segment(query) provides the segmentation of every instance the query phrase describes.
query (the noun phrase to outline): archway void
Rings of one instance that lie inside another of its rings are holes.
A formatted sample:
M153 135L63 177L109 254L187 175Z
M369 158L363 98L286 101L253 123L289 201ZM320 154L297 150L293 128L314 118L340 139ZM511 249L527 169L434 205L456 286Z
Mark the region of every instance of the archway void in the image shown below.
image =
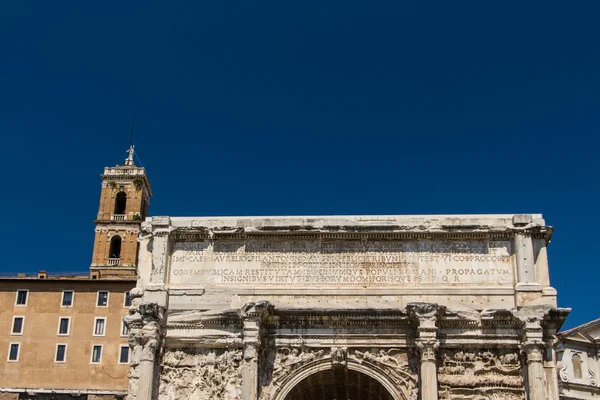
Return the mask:
M393 396L375 379L359 372L342 368L336 368L318 372L307 377L298 383L288 394L284 400L393 400Z

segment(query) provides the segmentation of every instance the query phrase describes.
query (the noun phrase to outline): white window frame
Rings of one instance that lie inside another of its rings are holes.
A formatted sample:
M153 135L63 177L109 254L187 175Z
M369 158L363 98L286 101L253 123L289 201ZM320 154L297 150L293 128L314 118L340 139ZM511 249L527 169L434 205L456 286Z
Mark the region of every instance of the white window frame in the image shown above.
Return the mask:
M68 336L70 335L71 323L71 317L69 316L59 316L58 321L57 332L57 336ZM63 319L67 319L68 321L67 333L60 333L61 320Z
M101 308L108 308L109 304L110 292L107 290L98 290L97 292L96 303L96 307ZM107 298L106 305L103 306L99 305L98 304L99 296L100 292L106 292L107 294Z
M124 335L124 332L123 334L124 328L126 328L126 326L123 320L121 320L121 324L120 337L128 337L129 335L129 330L126 335L125 333Z
M67 358L68 344L66 343L57 343L55 348L54 357L54 363L62 364L66 363ZM65 347L64 355L64 359L63 361L59 361L57 360L57 356L58 346L61 346L59 345L64 345Z
M124 294L123 307L126 308L130 307L130 305L126 305L127 295L127 293L129 293L130 301L131 303L131 295L130 291L125 291Z
M28 303L29 299L29 289L17 289L15 297L15 307L26 307ZM18 299L20 290L21 291L25 291L27 293L26 298L25 304L17 304Z
M93 336L98 337L103 337L106 335L107 327L107 317L95 317L94 319L94 323L92 332ZM98 320L102 320L104 321L103 330L102 334L97 334L96 331L96 325Z
M74 302L75 292L74 290L63 290L62 293L60 306L64 308L70 308L74 306ZM71 292L72 294L71 305L63 305L64 299L64 293L67 292Z
M10 335L13 336L22 336L23 334L24 327L25 323L25 316L23 315L16 315L12 317L12 322L10 328ZM15 333L13 332L14 324L16 318L22 318L21 332L17 333Z
M20 357L21 343L22 342L9 342L8 348L7 361L7 362L11 362L15 363L19 362ZM18 345L17 356L16 360L11 360L10 357L11 349L13 344L17 344Z
M103 355L103 345L101 344L92 344L91 350L90 363L91 364L101 364ZM100 357L99 361L95 362L93 361L94 351L94 347L96 347L96 346L100 347Z
M118 360L118 364L130 364L131 350L128 345L120 345L119 347ZM121 354L122 348L128 348L128 354L127 361L125 362L121 362Z

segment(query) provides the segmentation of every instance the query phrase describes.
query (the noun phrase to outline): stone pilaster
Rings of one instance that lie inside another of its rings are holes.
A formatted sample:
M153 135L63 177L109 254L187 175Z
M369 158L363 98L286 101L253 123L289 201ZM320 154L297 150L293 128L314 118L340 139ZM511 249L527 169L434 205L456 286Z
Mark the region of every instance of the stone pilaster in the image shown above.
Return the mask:
M532 238L529 232L523 231L515 233L515 249L517 257L517 270L519 283L530 283L535 282L535 270L533 246Z
M238 312L243 323L243 350L242 377L242 400L256 400L258 396L259 370L259 362L260 350L262 339L262 324L264 320L272 310L272 305L267 301L259 301L245 304Z
M534 249L532 235L532 215L515 215L513 218L513 224L515 228L514 244L515 250L517 269L517 283L515 287L516 293L517 306L521 306L541 298L542 294L542 288L541 284L537 282L535 270L535 262Z
M439 346L439 341L437 338L437 321L439 317L444 311L445 307L430 303L412 303L407 306L407 311L412 318L418 320L417 337L415 343L420 356L420 400L438 400L437 359L437 350Z
M150 278L150 283L164 284L166 280L166 275L168 260L168 238L170 233L174 228L170 226L170 217L152 217L152 226L151 230L152 234L152 268Z

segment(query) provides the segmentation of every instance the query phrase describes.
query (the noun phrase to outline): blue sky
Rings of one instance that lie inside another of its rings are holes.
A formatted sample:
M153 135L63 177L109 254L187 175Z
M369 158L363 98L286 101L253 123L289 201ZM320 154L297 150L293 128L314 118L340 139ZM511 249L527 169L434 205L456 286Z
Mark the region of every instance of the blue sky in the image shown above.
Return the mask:
M526 2L297 2L126 2L112 3L20 1L0 3L0 122L3 180L0 273L87 271L90 263L102 168L124 162L133 112L137 114L135 141L141 163L147 168L154 192L149 211L154 215L407 214L478 213L543 213L548 224L556 228L549 252L552 284L558 289L560 306L574 308L565 328L600 317L597 292L600 273L597 253L600 98L599 2Z

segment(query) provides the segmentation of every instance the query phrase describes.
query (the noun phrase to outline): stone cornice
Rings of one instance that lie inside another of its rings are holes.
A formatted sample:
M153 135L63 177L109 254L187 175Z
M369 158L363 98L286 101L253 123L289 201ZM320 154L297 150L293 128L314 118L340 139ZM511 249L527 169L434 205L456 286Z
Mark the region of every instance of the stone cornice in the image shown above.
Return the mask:
M316 309L279 309L268 306L260 315L266 329L271 330L281 329L353 327L355 329L379 327L383 328L406 329L413 329L420 326L420 320L431 318L440 329L480 330L485 333L497 329L507 329L516 333L525 328L523 321L514 316L515 310L503 309L492 309L479 312L471 310L436 309L431 316L425 314L419 319L415 313L414 306L409 305L407 309ZM253 312L247 313L232 309L228 309L218 313L210 313L179 314L167 319L167 329L173 330L190 329L210 330L215 329L241 329L243 320L248 318L253 319L259 316ZM551 309L547 315L560 313L561 309ZM547 328L542 325L539 330L553 329Z
M348 240L423 240L439 238L448 239L478 239L501 240L512 239L516 233L549 241L552 235L553 228L547 225L539 214L511 215L402 216L323 216L319 217L299 216L265 217L179 217L157 216L146 219L147 231L154 231L156 227L165 228L165 221L169 226L169 239L177 241L227 240Z
M170 235L170 239L176 241L187 241L191 242L207 240L347 240L351 241L372 240L416 240L441 239L452 239L509 240L513 238L515 231L507 230L503 232L491 231L421 231L417 230L397 231L380 231L373 228L361 232L329 231L293 231L293 229L274 232L239 231L234 233L226 232L217 232L209 230L187 230L176 228ZM533 234L535 238L549 239L552 231L546 230Z

